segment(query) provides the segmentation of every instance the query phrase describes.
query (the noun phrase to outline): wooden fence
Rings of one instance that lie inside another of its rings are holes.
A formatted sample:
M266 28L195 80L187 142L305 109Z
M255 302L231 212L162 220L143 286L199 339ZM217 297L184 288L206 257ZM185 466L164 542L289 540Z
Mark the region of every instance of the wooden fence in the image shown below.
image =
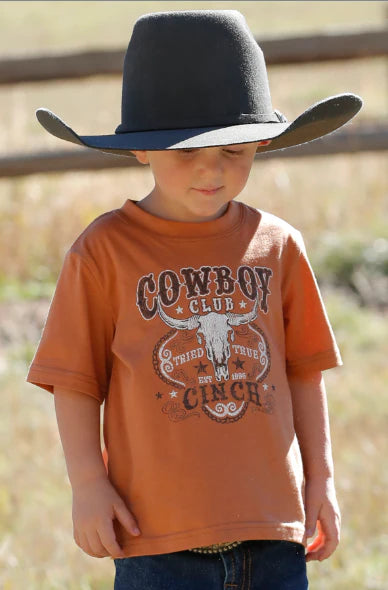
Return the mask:
M262 48L268 66L350 59L379 57L388 55L388 30L384 28L370 30L344 31L337 32L329 31L314 35L276 38L256 38ZM17 56L0 59L0 85L17 83L51 81L61 79L76 78L99 75L121 75L125 52L124 48L117 50L94 50L35 56Z
M96 150L79 147L72 149L60 150L53 152L42 152L27 154L21 154L0 158L0 177L11 177L41 173L60 172L74 170L86 170L140 166L135 158L107 154L102 153ZM307 144L297 146L283 150L264 153L257 155L256 160L275 158L290 158L312 156L318 156L343 153L352 153L362 151L379 151L388 149L388 124L382 126L362 125L350 131L339 131Z
M385 27L380 29L349 31L329 31L314 35L257 39L266 57L266 62L269 66L334 60L357 59L388 56L388 31ZM54 55L8 57L0 60L0 85L39 82L102 75L121 75L125 50L86 51ZM97 169L138 165L135 159L100 153L96 150L87 150L83 148L76 148L49 152L26 154L17 154L0 158L0 177L9 177L31 174L75 170ZM268 152L260 155L259 159L291 157L291 158L364 151L379 151L388 149L388 123L369 125L365 124L347 128L308 144L281 151Z

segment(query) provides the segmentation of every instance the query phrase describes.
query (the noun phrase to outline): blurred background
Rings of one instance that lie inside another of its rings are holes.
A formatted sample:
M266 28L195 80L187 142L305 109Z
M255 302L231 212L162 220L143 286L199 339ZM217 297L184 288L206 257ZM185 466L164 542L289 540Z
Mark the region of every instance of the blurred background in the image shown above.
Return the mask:
M101 213L121 206L127 198L141 199L153 186L149 170L136 167L106 168L30 174L9 172L9 162L17 158L79 149L48 135L36 120L34 112L40 106L50 108L81 134L111 134L121 120L121 75L111 74L51 81L2 83L0 89L0 376L3 405L0 420L0 439L3 451L0 457L0 587L4 590L100 590L112 587L113 564L109 559L97 560L84 555L72 541L71 494L56 426L53 399L45 392L25 382L27 369L37 345L64 254L85 226ZM249 181L239 199L284 218L302 231L343 357L344 367L326 373L338 494L343 516L342 542L332 559L307 565L313 590L386 590L388 582L388 477L387 462L388 400L387 394L388 322L388 190L387 151L377 149L314 156L257 158ZM195 9L239 9L257 39L293 37L332 32L375 30L387 27L388 2L146 2L4 2L0 3L0 61L15 58L15 72L33 56L56 55L85 50L125 50L136 18L147 12ZM329 95L351 91L365 100L363 111L345 129L356 134L366 125L379 129L388 124L388 64L386 55L353 59L269 65L269 78L273 104L291 120L313 103Z

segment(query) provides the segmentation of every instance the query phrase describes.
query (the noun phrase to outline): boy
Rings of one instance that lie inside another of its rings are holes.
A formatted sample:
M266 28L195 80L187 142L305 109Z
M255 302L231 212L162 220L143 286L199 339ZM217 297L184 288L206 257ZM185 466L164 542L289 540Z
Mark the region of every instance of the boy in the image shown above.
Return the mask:
M330 98L312 106L292 123L272 108L264 59L243 18L237 11L190 11L146 15L137 21L124 61L122 121L113 136L80 136L49 111L40 108L37 118L48 131L65 140L120 155L134 155L140 163L150 165L156 184L150 194L138 202L128 199L121 208L101 215L81 234L67 253L42 338L27 380L55 393L57 418L73 492L74 540L88 555L116 558L115 590L154 588L216 589L236 587L274 590L307 588L306 559L326 559L339 543L340 516L335 494L326 399L321 371L342 363L299 232L280 219L234 201L246 183L256 152L279 149L306 142L333 131L356 114L362 101L351 93ZM105 466L99 436L99 408L104 401ZM308 540L318 526L318 538L303 552Z

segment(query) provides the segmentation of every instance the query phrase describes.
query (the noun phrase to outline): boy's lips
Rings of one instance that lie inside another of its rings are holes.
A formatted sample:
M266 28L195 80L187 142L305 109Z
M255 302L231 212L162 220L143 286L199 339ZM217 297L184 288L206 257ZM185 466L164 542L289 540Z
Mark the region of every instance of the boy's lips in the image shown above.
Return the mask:
M195 191L200 192L204 194L210 195L215 193L222 188L224 187L222 186L218 186L220 187L208 188L194 188Z

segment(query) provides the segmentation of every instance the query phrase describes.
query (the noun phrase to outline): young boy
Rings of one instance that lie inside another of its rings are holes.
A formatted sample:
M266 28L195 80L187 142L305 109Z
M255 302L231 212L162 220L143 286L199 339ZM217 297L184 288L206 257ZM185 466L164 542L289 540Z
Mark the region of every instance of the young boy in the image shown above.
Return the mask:
M299 232L277 217L234 201L246 183L256 152L280 149L309 141L337 129L356 114L362 101L350 93L318 102L291 123L272 108L264 59L241 14L235 11L189 11L145 15L136 23L124 62L122 121L113 136L80 136L49 111L40 108L37 118L49 132L65 140L124 156L135 155L140 163L150 165L155 181L153 191L139 202L129 199L119 209L103 214L88 226L68 251L39 346L27 379L55 394L57 418L73 492L74 537L77 544L91 556L116 558L115 589L211 589L232 588L276 590L307 588L306 560L328 558L339 542L340 516L335 493L327 407L321 371L342 363ZM104 402L105 464L100 447L100 406ZM318 526L318 535L305 556L304 547Z

